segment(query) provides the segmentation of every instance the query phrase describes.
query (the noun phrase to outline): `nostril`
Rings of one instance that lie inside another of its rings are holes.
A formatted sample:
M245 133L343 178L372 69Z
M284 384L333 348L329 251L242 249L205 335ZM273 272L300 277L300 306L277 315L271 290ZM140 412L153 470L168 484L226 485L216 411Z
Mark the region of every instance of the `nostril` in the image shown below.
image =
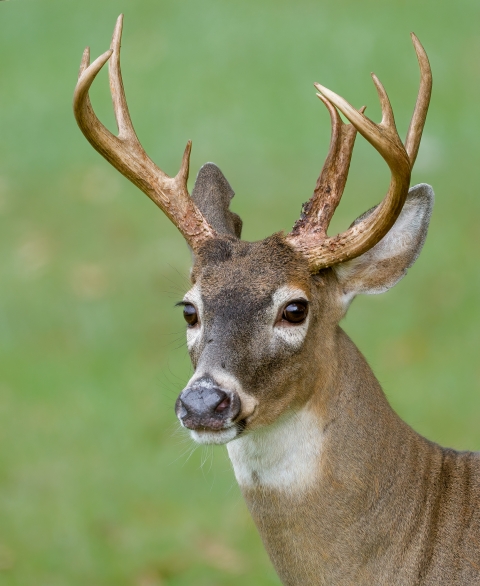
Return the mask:
M180 399L178 402L178 407L177 414L180 419L184 419L187 416L188 412L183 403Z
M231 400L229 396L226 396L217 406L214 411L220 413L222 412L229 408L231 404Z

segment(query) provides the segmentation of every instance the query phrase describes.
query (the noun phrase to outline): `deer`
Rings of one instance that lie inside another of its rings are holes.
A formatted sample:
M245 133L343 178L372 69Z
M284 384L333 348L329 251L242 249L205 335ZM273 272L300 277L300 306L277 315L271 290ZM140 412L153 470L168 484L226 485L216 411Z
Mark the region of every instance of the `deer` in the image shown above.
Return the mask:
M178 174L171 178L151 161L138 141L128 109L119 65L123 17L118 17L110 49L90 64L89 48L84 51L74 95L74 114L81 130L94 149L141 190L167 215L183 236L192 252L191 287L181 303L186 324L186 339L195 373L177 398L175 409L179 422L198 444L225 444L242 493L271 560L283 584L290 586L336 585L421 586L480 585L480 454L444 448L420 436L394 412L365 358L339 325L356 295L384 293L402 279L418 257L425 242L434 200L434 190L426 183L410 187L411 172L417 156L431 95L432 75L427 54L414 33L412 38L420 70L420 85L412 118L404 144L398 133L388 95L378 78L372 74L382 110L381 123L375 123L330 89L315 83L318 95L330 114L332 131L328 154L312 195L290 233L276 233L258 242L241 241L242 219L229 209L234 192L219 167L209 162L200 169L190 196L187 186L191 141L187 143ZM343 233L328 237L327 229L344 191L357 131L377 150L390 169L391 183L382 202L363 214ZM113 135L96 117L89 99L89 88L107 60L118 136Z

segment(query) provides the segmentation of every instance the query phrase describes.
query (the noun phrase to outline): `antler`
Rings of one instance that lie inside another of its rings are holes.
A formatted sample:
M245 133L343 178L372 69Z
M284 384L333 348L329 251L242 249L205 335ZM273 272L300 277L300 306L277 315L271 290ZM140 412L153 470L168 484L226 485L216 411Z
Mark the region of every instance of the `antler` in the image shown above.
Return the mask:
M390 187L384 199L370 215L344 232L334 237L328 238L325 232L334 210L329 209L327 214L308 217L308 206L317 210L328 207L328 192L315 190L314 196L307 206L306 218L300 220L287 237L287 241L306 256L313 272L361 255L380 241L394 224L401 211L408 193L411 172L418 150L430 99L432 83L431 71L427 56L416 36L412 34L412 38L420 66L421 80L416 104L404 147L396 129L393 113L389 99L383 86L376 76L371 74L380 99L382 111L382 121L378 124L374 123L360 111L355 110L346 100L320 84L314 84L320 92L319 96L334 104L351 123L376 149L382 156L389 166L391 173ZM331 157L335 152L331 147L322 175L331 178L331 183L336 184L335 208L340 198L348 171L349 157L347 163L337 163L342 157L338 155ZM346 150L351 157L352 141L349 152L346 138L342 143L343 149L337 149L341 156ZM334 141L335 125L332 131L332 144Z
M352 125L343 123L336 109L324 96L317 94L327 108L330 114L332 130L329 151L316 185L312 198L303 205L301 218L295 224L290 234L297 239L308 238L313 232L316 239L326 238L326 231L342 196L347 179L353 149L357 133L357 129ZM365 111L364 106L359 112Z
M206 240L215 237L216 233L206 220L190 197L187 187L191 141L187 143L179 172L175 177L170 177L154 164L145 152L137 137L130 118L123 85L120 64L120 51L123 20L123 14L117 19L110 50L97 58L90 66L90 52L88 46L84 51L73 101L74 115L81 130L92 146L118 170L146 194L169 218L177 227L195 252ZM109 72L112 100L119 133L116 137L99 121L92 108L88 92L97 74L110 58Z

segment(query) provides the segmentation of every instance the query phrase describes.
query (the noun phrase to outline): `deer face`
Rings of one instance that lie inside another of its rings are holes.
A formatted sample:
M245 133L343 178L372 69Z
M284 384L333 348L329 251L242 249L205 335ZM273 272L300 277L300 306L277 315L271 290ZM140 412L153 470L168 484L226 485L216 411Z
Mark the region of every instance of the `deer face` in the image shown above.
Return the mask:
M417 257L424 242L433 203L433 193L427 185L419 185L410 190L400 215L387 235L365 253L336 267L323 269L313 274L307 257L291 245L283 235L277 234L259 242L250 243L239 240L241 220L227 209L233 192L218 168L208 163L199 172L192 197L217 232L226 234L208 241L197 250L191 276L192 284L182 303L187 324L187 343L195 372L176 402L176 414L182 425L190 430L194 440L200 443L226 443L248 432L272 424L283 414L299 410L328 378L334 363L336 327L357 293L379 293L388 289L401 279ZM354 227L374 213L372 209L357 220Z
M307 382L309 378L309 366L326 342L319 339L318 325L324 315L334 315L326 285L328 277L312 277L306 260L278 234L259 242L251 243L225 238L213 240L199 250L192 273L193 286L184 298L187 327L187 342L195 373L177 400L176 413L183 426L192 430L193 439L202 443L226 443L245 431L274 422L285 410L297 408L307 401L313 389Z

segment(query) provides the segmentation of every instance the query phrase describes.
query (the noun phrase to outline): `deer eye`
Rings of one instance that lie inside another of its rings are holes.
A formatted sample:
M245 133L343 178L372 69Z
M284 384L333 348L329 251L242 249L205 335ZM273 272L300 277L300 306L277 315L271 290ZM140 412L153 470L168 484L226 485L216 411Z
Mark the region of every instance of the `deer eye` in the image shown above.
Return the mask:
M190 327L196 325L198 321L198 317L196 308L192 304L186 303L183 307L183 315L185 320Z
M283 311L282 317L285 321L296 324L302 323L306 318L308 314L308 303L302 300L297 300L288 304Z

